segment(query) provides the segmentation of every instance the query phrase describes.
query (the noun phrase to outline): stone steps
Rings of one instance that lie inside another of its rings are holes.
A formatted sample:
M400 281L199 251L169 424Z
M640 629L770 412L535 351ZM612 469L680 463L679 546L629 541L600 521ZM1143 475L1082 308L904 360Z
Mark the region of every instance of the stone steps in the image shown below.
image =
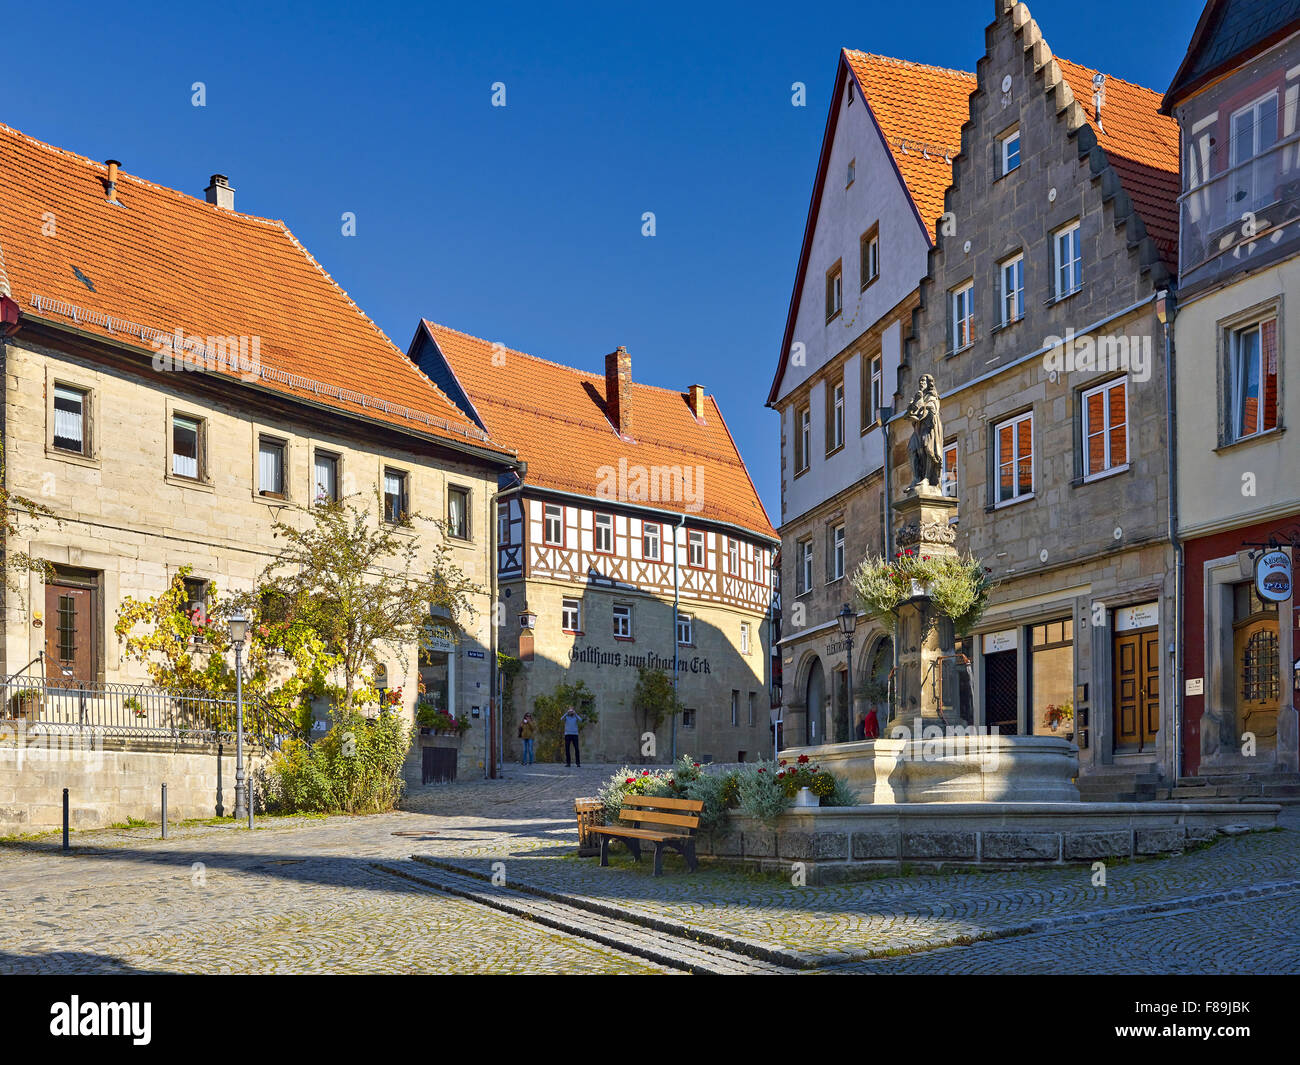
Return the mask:
M1300 804L1300 774L1280 772L1270 768L1259 772L1211 773L1204 776L1180 778L1171 790L1171 800L1176 801L1203 802L1262 802L1288 804Z

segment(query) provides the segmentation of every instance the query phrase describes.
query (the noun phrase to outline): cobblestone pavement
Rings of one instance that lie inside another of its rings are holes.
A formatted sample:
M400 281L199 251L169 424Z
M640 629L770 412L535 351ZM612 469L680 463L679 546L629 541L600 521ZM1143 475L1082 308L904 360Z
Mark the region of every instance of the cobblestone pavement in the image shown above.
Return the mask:
M496 871L511 886L792 964L817 965L826 973L1017 972L1300 972L1300 808L1284 813L1284 830L1233 838L1184 856L1110 865L1105 888L1093 886L1088 866L902 876L825 887L793 887L786 881L705 867L693 877L671 856L663 879L621 856L607 869L575 856L574 795L592 794L611 769L507 766L505 779L415 789L399 812L371 817L262 819L254 833L228 825L174 827L169 841L158 840L156 828L74 834L74 854L59 854L57 837L0 848L0 972L656 972L668 967L384 872L431 868L413 856L485 877Z

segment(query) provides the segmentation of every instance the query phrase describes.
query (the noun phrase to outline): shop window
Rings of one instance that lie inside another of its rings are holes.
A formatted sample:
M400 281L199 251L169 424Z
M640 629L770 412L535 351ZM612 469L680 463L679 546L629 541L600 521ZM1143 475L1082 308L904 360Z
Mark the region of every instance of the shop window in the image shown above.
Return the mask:
M1030 626L1030 673L1031 733L1037 735L1066 735L1074 732L1074 671L1073 618L1063 619Z

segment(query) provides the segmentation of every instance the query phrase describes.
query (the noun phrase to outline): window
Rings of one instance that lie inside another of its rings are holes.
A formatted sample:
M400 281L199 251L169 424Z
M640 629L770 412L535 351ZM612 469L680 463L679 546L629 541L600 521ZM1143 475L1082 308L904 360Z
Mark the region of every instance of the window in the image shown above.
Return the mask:
M748 725L752 727L756 724L756 692L748 692Z
M1278 95L1274 92L1231 114L1231 167L1236 168L1264 154L1277 143L1278 135ZM1237 176L1233 208L1237 212L1253 211L1268 206L1279 198L1277 194L1278 183L1277 164L1262 161L1253 166L1247 167Z
M693 616L688 614L677 613L677 643L680 645L693 645Z
M1024 258L1022 253L1017 255L1001 263L1000 272L1001 294L1001 325L1007 326L1020 320L1024 315Z
M339 498L339 456L316 450L313 461L314 481L314 499L316 503L337 502Z
M881 356L877 355L868 358L865 378L868 384L864 390L864 406L862 422L863 432L879 423L880 409L883 403L883 372Z
M730 712L731 725L734 727L739 727L739 709L740 691L732 689L731 693Z
M826 275L826 316L828 323L842 311L842 267L838 261Z
M1061 299L1078 291L1082 284L1080 230L1079 222L1075 222L1056 233L1054 238L1055 256L1055 297Z
M648 560L659 560L661 556L661 525L653 523L646 523L643 527L643 557Z
M684 728L695 728L696 724L696 710L691 708L684 708L682 711L682 724Z
M703 568L705 563L705 536L702 530L688 530L688 565L697 568Z
M828 395L829 403L829 416L827 422L827 433L826 448L828 455L844 446L845 414L845 391L844 384L841 380L830 386Z
M1277 319L1274 317L1233 331L1230 335L1231 377L1229 385L1232 439L1244 439L1278 428L1278 364Z
M200 476L201 422L197 419L174 414L172 421L172 472L174 476L197 480Z
M578 599L563 598L561 615L562 621L562 627L565 632L576 633L581 633L581 605Z
M942 486L945 495L952 497L957 496L958 480L958 446L955 440L946 444L944 448L944 462L942 480Z
M498 544L509 544L511 541L511 528L509 510L509 505L504 503L499 503L497 512L498 520L497 534Z
M1029 695L1030 733L1036 735L1066 735L1074 732L1074 673L1073 618L1064 618L1029 627L1030 660L1029 665Z
M854 182L855 178L856 160L855 158L849 161L847 166L846 181L846 187L851 186Z
M612 554L614 546L614 520L612 515L606 514L596 514L594 518L594 550L599 553Z
M877 223L860 238L860 287L864 289L879 276L879 236Z
M828 574L828 581L834 581L843 577L845 573L845 527L843 523L835 526L831 529Z
M183 582L185 594L185 613L192 621L201 624L206 620L209 594L209 581L200 578L186 577Z
M733 576L739 575L740 567L739 541L734 538L728 538L727 556L728 568L728 573Z
M88 393L84 390L62 385L55 385L53 391L54 418L53 448L81 455L89 455L89 443L87 431Z
M813 547L811 538L797 543L796 566L796 594L803 594L811 589L813 581Z
M468 489L452 486L448 487L448 532L450 536L464 540L470 539L469 504L470 493ZM405 511L405 498L403 498L403 506Z
M751 635L750 622L742 622L740 628L740 652L747 655L751 653L750 643Z
M550 545L563 546L563 514L562 507L558 505L546 504L544 508L544 530L543 535L545 544Z
M1016 129L999 140L1000 154L1000 175L1006 175L1018 167L1020 163L1020 131Z
M261 495L281 498L285 497L285 445L283 441L263 436L259 438L259 471L258 490Z
M951 291L951 327L952 352L960 351L973 344L974 316L974 282L970 281Z
M1084 392L1082 398L1083 436L1083 473L1085 480L1126 468L1127 464L1126 378L1122 378Z
M995 428L997 478L995 504L1001 504L1027 498L1033 494L1033 448L1032 444L1033 422L1032 411L998 424Z
M613 607L613 637L620 639L632 639L632 606L628 604L621 604L615 603Z
M811 445L811 419L810 408L806 406L797 411L796 416L797 430L795 443L796 447L795 461L796 467L796 472L803 472L809 469Z
M399 523L408 512L407 491L407 480L405 472L386 468L383 475L383 499L385 520L391 523Z

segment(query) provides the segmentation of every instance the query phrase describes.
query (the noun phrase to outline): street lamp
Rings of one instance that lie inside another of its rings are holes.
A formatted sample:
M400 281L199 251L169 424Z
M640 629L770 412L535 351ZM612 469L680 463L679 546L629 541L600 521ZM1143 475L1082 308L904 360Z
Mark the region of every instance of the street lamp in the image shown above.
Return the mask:
M853 637L857 622L856 613L849 603L845 603L837 616L840 630L845 639L847 656L846 686L848 727L849 735L842 737L846 740L852 736L853 702L853 674L852 655Z
M249 625L249 620L240 607L228 618L228 629L234 650L237 693L237 736L235 802L234 819L238 821L247 817L245 779L243 763L242 649Z

